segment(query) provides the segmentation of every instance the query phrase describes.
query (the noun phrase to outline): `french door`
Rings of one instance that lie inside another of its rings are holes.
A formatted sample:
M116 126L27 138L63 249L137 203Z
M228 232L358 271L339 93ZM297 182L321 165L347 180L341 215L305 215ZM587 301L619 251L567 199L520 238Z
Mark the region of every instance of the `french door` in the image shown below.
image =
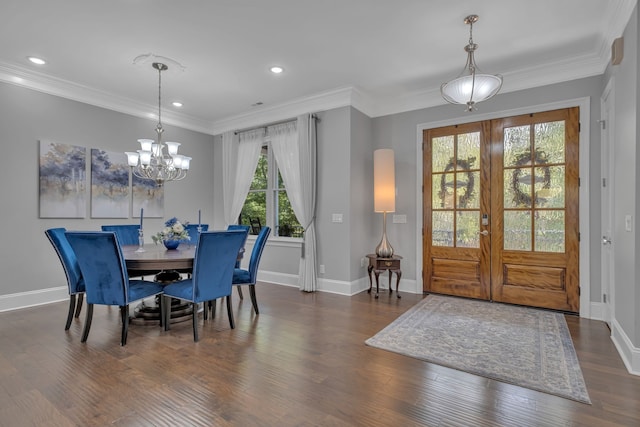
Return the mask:
M579 108L566 109L427 130L423 134L424 164L423 189L424 211L423 256L423 285L425 291L575 312L579 312L579 257L578 186Z

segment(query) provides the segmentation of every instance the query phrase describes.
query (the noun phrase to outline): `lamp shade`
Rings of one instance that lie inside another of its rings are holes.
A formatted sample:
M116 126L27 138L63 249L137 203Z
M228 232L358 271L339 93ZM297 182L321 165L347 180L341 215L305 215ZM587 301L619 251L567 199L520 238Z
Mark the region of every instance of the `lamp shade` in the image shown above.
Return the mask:
M394 151L391 149L379 149L374 151L374 212L395 212L395 178Z

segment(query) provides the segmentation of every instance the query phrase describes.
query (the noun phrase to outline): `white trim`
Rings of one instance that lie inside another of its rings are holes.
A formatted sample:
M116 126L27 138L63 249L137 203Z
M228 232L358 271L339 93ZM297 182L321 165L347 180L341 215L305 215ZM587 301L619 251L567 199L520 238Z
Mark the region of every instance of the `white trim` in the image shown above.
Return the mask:
M69 300L68 288L64 286L62 287L58 287L12 294L0 295L0 312L8 311L43 305L61 301Z
M580 299L580 317L590 318L590 277L589 270L590 260L589 199L589 180L590 112L590 97L580 98L500 111L419 124L416 128L416 191L416 235L421 236L423 227L422 208L423 204L422 191L422 132L427 129L436 128L453 125L547 111L578 106L580 110L580 118L581 128L580 133L579 156L580 179L581 183L579 194L579 208L580 222L579 227L581 236L580 245L580 265L579 269L581 294ZM422 283L422 238L417 238L416 243L416 279L417 287Z
M614 319L611 320L611 338L621 357L629 373L636 375L640 375L640 348L635 347L632 342L626 334L620 324Z

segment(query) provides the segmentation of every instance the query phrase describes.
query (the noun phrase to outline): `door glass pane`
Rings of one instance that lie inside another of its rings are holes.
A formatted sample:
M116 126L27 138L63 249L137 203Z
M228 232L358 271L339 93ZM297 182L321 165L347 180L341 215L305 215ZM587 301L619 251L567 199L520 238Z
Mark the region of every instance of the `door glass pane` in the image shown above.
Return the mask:
M564 211L560 210L554 210L550 211L536 211L534 224L535 228L535 248L536 252L554 252L563 253L565 250L565 222Z
M535 204L537 208L564 208L565 204L564 196L565 194L565 166L551 166L549 167L538 167L534 168L535 172Z
M463 170L479 169L480 149L480 132L475 132L471 133L458 135L457 158L457 165L456 170L460 171Z
M457 213L456 236L456 247L466 247L479 248L479 236L478 232L480 228L480 215L479 211L462 211Z
M462 173L456 173L456 179L457 207L459 209L479 209L479 196L480 174L479 172L464 172Z
M276 235L288 237L302 237L302 229L292 209L286 190L277 190L275 193L278 209L277 216L278 216L276 225L277 229Z
M504 208L532 208L532 203L531 168L519 168L515 169L508 169L504 170Z
M454 206L454 173L448 173L446 174L434 174L432 178L432 197L433 203L432 205L434 209L452 209Z
M453 224L454 215L453 211L432 211L432 244L435 246L444 246L453 247L453 236L454 222Z
M267 224L266 217L266 191L253 191L248 193L247 197L240 215L240 219L239 224L249 225L251 220L259 219L261 225Z
M542 154L548 164L565 163L565 121L558 121L556 122L540 123L535 125L535 151Z
M431 139L432 147L432 172L440 172L445 171L445 168L450 161L454 158L454 135L446 136Z
M526 126L513 127L504 129L504 167L521 166L527 164L527 157L530 158L531 149L530 142L530 126L526 125Z
M504 250L512 250L531 251L532 249L531 222L531 215L530 211L504 211Z

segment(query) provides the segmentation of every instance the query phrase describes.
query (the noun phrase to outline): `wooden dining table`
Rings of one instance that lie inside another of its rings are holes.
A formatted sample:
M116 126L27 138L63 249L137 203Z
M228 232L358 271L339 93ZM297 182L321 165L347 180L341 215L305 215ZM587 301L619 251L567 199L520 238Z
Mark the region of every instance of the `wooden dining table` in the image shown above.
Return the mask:
M170 270L185 271L192 270L193 266L196 246L192 244L181 243L176 250L167 250L164 245L148 244L143 246L144 252L138 252L139 245L128 245L122 246L122 250L128 272L130 276L146 275Z
M193 268L196 246L188 243L181 243L177 249L172 250L166 249L164 245L156 244L147 244L143 246L144 251L139 251L139 245L123 245L121 248L129 276L152 276L155 281L162 283L169 283L180 279L182 273L191 273ZM144 301L134 309L134 315L130 321L135 324L157 324L160 318L160 312L158 304L149 305ZM171 322L174 323L189 320L192 313L191 305L173 298L171 306ZM244 253L244 248L240 249L236 260L242 260Z

